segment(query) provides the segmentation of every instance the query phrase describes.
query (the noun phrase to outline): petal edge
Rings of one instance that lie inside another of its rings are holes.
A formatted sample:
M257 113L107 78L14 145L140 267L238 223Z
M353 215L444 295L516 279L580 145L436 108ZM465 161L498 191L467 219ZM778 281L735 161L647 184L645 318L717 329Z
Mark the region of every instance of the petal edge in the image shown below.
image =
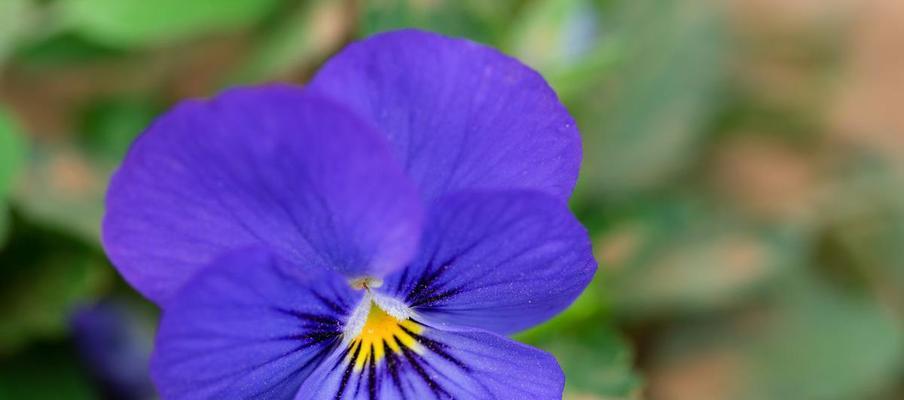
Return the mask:
M324 65L311 82L310 88L338 100L378 127L389 139L395 152L427 201L463 189L536 189L564 199L569 197L576 181L581 160L581 143L575 122L541 75L521 62L490 47L470 41L412 29L377 34L348 46Z
M127 281L146 296L161 304L199 269L227 251L262 244L292 263L337 270L347 275L383 275L407 262L419 241L422 210L417 191L396 162L381 135L334 102L286 85L231 89L209 101L185 101L158 119L133 145L108 190L102 238L108 256Z

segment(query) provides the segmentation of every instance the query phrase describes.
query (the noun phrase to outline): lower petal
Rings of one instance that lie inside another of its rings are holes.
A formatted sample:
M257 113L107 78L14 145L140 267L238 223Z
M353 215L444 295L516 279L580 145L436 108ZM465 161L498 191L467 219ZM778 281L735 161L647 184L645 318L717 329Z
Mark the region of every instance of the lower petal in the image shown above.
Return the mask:
M555 359L549 354L489 332L470 329L437 329L427 324L409 320L399 323L395 333L384 337L379 341L356 341L336 351L307 379L298 392L295 400L322 399L414 399L561 399L564 383L564 376Z
M361 293L351 291L344 279L332 273L316 278L290 275L283 271L272 257L263 252L247 251L226 256L204 270L180 290L164 313L157 336L157 343L152 362L152 376L163 399L268 399L291 398L303 382L341 342L342 326L351 308L360 301Z

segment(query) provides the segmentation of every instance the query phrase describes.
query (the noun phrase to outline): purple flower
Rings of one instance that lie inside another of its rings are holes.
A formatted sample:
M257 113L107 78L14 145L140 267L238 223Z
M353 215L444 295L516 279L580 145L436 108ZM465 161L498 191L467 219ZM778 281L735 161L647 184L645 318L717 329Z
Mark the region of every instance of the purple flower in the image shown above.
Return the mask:
M149 357L152 339L143 327L139 318L121 301L111 300L79 309L72 315L70 326L81 357L88 370L100 385L106 398L117 399L151 399L155 397L153 388L149 379L146 362Z
M136 141L110 186L103 236L105 249L125 279L164 309L152 363L152 377L164 398L265 399L552 399L561 397L564 379L554 357L501 336L538 324L566 308L586 286L596 268L587 233L566 207L580 165L580 140L574 123L542 77L517 61L483 45L424 32L407 30L381 34L351 45L329 61L307 87L271 86L230 90L209 101L186 101L160 118Z

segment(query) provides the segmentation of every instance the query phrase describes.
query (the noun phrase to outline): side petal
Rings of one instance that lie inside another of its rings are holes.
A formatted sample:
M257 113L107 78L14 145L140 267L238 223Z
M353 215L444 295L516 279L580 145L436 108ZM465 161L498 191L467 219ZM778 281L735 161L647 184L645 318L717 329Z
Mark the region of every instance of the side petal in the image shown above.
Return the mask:
M201 267L226 251L262 243L279 255L294 263L331 269L352 277L364 275L381 276L407 262L417 246L422 212L417 191L392 156L384 138L336 103L307 94L296 87L272 86L229 90L209 101L186 101L159 118L136 142L110 184L102 237L106 252L124 277L142 293L161 304Z
M338 100L374 123L389 139L395 152L428 201L445 194L464 189L505 189L520 188L541 190L563 199L570 195L577 178L581 157L580 137L574 122L551 88L537 72L492 48L469 41L416 30L400 30L376 35L348 46L324 65L310 84L310 88Z
M391 399L395 400L448 399L509 399L544 400L561 399L564 385L564 376L555 359L547 353L485 331L454 329L442 330L418 324L417 332L407 331L412 339L408 344L399 339L394 348L386 344L382 358L376 359L372 350L369 357L362 362L357 358L362 352L352 347L336 351L307 379L298 392L295 400L343 399L353 400Z
M164 399L212 399L291 398L310 373L341 343L342 327L348 314L361 297L361 293L351 291L345 280L327 270L306 278L287 272L265 251L250 250L228 254L201 272L181 289L164 312L158 332L151 368L153 381Z
M588 285L596 269L588 234L563 203L547 195L532 191L495 191L491 192L464 192L449 196L436 203L430 212L421 252L408 267L388 277L382 291L402 300L418 314L429 316L431 320L481 328L504 334L512 333L542 322L566 308Z

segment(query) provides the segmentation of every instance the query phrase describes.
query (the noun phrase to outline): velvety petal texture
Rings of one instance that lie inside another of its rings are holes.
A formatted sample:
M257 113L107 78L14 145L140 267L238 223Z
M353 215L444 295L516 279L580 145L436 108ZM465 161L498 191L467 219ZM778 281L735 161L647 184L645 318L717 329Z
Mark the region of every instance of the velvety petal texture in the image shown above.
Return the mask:
M293 86L271 86L230 90L209 101L185 101L156 121L135 143L110 185L102 237L106 252L124 277L145 295L161 304L202 266L229 250L260 244L289 261L301 265L335 270L349 277L367 275L382 276L405 264L417 248L422 216L421 204L417 191L391 153L383 136L339 105Z
M151 368L155 385L164 399L402 399L561 399L565 379L553 356L500 336L539 324L567 307L589 283L596 269L587 232L566 207L576 180L581 156L580 141L574 122L540 74L488 46L427 32L405 30L381 34L351 45L329 61L306 88L278 85L230 90L208 101L185 101L161 117L136 141L110 185L102 241L110 259L130 284L164 308Z
M534 191L515 190L511 191L463 192L448 196L435 203L429 212L420 253L408 267L388 277L382 291L402 299L419 314L425 315L436 321L485 329L504 334L516 332L541 322L563 310L578 296L592 279L596 266L587 232L562 202L549 195Z
M365 325L360 329L356 340L346 340L348 320L360 303L371 304L368 295L350 288L347 281L331 271L300 271L257 248L227 254L197 274L172 299L162 318L152 363L153 378L163 397L169 399L278 399L295 397L301 399L554 399L561 398L564 378L554 358L548 354L485 331L438 325L415 318L398 320L372 305Z
M292 398L302 383L333 350L341 340L341 332L347 316L363 295L360 291L352 291L345 280L330 271L311 271L299 275L297 268L281 265L275 258L260 250L248 250L228 254L199 273L174 296L161 321L152 366L153 378L164 399L279 399Z
M580 138L574 122L553 91L537 72L492 48L469 41L416 30L403 30L379 34L350 45L326 63L311 82L310 88L338 100L372 122L390 140L393 150L428 202L444 194L464 189L501 189L524 188L542 190L564 200L569 196L576 181L581 159Z
M399 351L388 349L379 362L370 351L366 360L360 361L362 349L354 347L336 352L317 369L299 390L295 400L346 399L375 400L481 399L557 400L562 398L564 377L557 363L551 355L488 332L476 330L444 330L422 325L418 333L409 332L414 343L409 347L399 344Z

